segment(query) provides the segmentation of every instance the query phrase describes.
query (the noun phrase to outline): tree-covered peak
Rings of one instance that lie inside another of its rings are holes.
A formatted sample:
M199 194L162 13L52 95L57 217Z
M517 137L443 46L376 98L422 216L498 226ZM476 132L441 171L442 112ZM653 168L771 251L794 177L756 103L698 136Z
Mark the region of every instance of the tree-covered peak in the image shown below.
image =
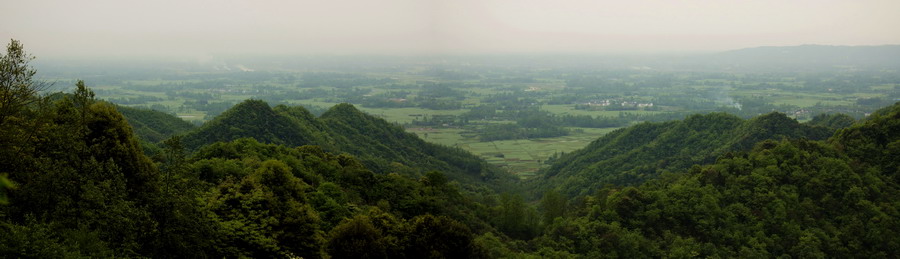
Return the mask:
M830 141L852 158L862 164L878 167L886 174L896 176L900 171L900 163L897 159L900 155L900 102L882 109L877 112L872 114L865 120L850 127L838 131Z
M835 130L828 128L803 124L781 113L774 112L747 120L725 113L696 114L687 117L683 120L655 123L642 123L610 133L596 140L586 147L560 157L532 181L539 192L554 186L567 195L572 196L589 193L607 184L626 185L637 185L657 177L661 172L683 170L694 164L712 163L720 155L734 151L749 151L759 142L767 139L800 138L823 140L830 136Z
M266 102L262 100L253 99L249 99L235 105L224 113L223 114L229 114L233 116L235 115L248 113L255 114L263 113L271 111L271 107Z
M250 137L265 143L282 144L293 146L313 143L315 139L307 134L293 121L275 112L266 102L259 100L247 100L233 107L199 128L187 134L184 139L185 146L191 149L195 149L203 145L221 141L229 141L241 138Z
M796 120L778 112L773 112L762 115L750 119L739 129L735 133L735 138L728 149L745 151L750 150L756 143L766 139L798 138L803 137L814 139L823 140L832 134L833 130L820 127L812 127L808 125L801 124Z
M303 106L289 106L281 104L273 108L276 112L287 114L293 117L305 122L310 123L314 122L316 120L316 116Z
M744 120L737 116L726 113L716 112L718 113L698 114L690 115L681 121L675 122L673 127L666 129L669 131L675 131L679 132L684 131L699 131L722 132L733 130L738 125L742 124Z
M418 138L415 134L407 133L402 127L365 113L346 103L336 105L317 118L304 107L279 105L271 109L266 102L258 100L247 100L233 107L199 128L185 135L183 142L188 149L195 150L205 145L218 145L217 142L226 142L247 138L266 144L284 145L291 147L306 145L316 145L330 152L354 154L366 167L380 173L390 173L400 168L409 168L413 175L432 170L445 172L449 178L463 183L480 185L489 182L493 185L512 181L513 176L490 165L476 156L462 150L429 143Z
M789 117L783 113L777 112L772 112L749 119L749 127L772 128L781 128L787 126L796 126L800 123L794 119Z
M364 118L368 116L363 112L359 110L351 104L347 103L341 103L332 107L324 113L322 114L321 118L325 119L328 118L332 118L346 120L350 120Z
M848 115L840 113L835 113L831 114L821 114L814 116L811 120L805 123L814 126L820 126L828 128L839 129L847 128L855 123L856 119Z

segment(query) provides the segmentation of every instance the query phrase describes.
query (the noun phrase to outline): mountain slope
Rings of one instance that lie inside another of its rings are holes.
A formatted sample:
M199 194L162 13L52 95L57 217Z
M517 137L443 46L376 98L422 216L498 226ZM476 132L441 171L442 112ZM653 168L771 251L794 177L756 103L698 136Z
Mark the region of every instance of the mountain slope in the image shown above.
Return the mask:
M895 184L900 173L900 162L898 158L900 154L900 122L900 101L893 105L876 111L863 121L857 124L839 131L831 141L838 149L846 153L858 163L874 167L894 179Z
M812 141L805 139L758 142L749 152L728 152L709 165L695 165L688 169L649 181L638 186L606 186L590 196L582 196L584 207L573 207L569 217L557 218L538 240L546 244L556 245L560 251L592 257L637 257L660 258L664 257L767 258L890 258L900 253L900 211L900 189L897 184L897 158L900 154L900 102L838 132L827 141Z
M510 182L514 177L490 165L476 156L460 149L441 146L423 141L414 134L406 133L403 128L362 112L349 104L340 104L333 107L318 118L302 107L278 106L272 109L265 102L257 100L248 100L236 106L184 137L185 146L192 149L217 142L226 142L241 138L253 138L262 143L282 144L290 146L317 145L331 152L345 152L358 157L368 167L377 172L387 173L399 170L422 175L433 170L444 172L452 179L467 183L476 182Z
M834 130L824 127L801 124L781 113L771 113L748 120L744 120L733 115L721 113L712 113L703 115L692 115L681 121L673 121L658 123L644 123L612 132L596 140L584 148L561 157L530 183L539 190L558 188L564 193L571 196L588 194L608 184L627 185L636 185L653 178L664 171L684 170L694 164L712 163L720 155L733 151L748 151L758 142L767 139L796 138L805 138L820 140L827 138Z
M173 135L177 135L195 129L194 125L175 116L154 110L135 108L123 106L116 106L117 110L123 115L131 126L136 136L143 140L155 143L159 142Z
M319 143L310 131L294 121L274 111L266 102L259 100L248 100L236 105L211 121L206 123L196 130L186 134L183 140L185 146L190 149L195 149L207 144L218 142L226 142L242 138L253 138L263 143L280 144L294 146Z

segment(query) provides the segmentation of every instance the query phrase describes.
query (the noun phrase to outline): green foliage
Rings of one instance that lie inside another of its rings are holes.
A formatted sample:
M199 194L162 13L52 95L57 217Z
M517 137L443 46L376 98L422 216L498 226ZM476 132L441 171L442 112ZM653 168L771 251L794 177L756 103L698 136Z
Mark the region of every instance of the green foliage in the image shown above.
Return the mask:
M900 136L896 133L900 131L900 102L885 108L874 113L860 123L839 131L831 141L841 150L845 152L855 161L874 168L892 177L895 183L900 171L900 163L897 159L900 155Z
M185 146L190 149L195 149L203 145L224 141L229 141L241 138L253 138L266 143L283 144L293 146L318 143L316 139L311 139L312 133L304 132L295 122L284 116L280 115L270 108L267 103L260 100L247 100L233 107L211 121L185 135L184 140Z
M387 258L387 245L380 230L375 227L367 216L363 215L359 215L346 220L330 231L327 247L328 254L336 258Z
M108 247L106 243L99 239L97 232L86 229L59 231L57 227L52 225L35 223L32 219L26 226L0 222L0 253L6 257L31 258L85 258L112 257L116 254Z
M220 252L229 257L268 257L293 255L311 258L321 257L321 246L324 241L324 235L318 227L319 221L318 214L306 203L305 190L308 186L300 180L292 176L288 166L278 160L269 160L262 163L257 171L239 180L222 182L213 192L207 203L208 209L215 214L215 221L219 224L224 246L220 246Z
M577 218L563 220L551 226L539 240L559 249L586 255L602 251L602 256L642 256L692 257L732 257L753 254L764 257L824 257L881 257L900 252L900 245L893 237L899 226L896 198L900 189L884 180L887 175L880 171L864 167L854 167L846 155L829 145L806 140L769 142L761 142L753 151L744 155L725 155L712 165L692 168L687 173L652 181L638 187L612 188L599 193ZM604 240L594 238L611 236L592 232L581 234L578 229L595 224L606 225L601 232L612 231L618 240L605 250ZM595 240L601 241L582 248L577 240ZM576 224L570 228L564 224Z
M472 243L473 237L471 230L466 226L452 219L445 217L426 214L412 219L408 230L408 243L406 247L405 255L410 258L467 258L472 257L475 251Z
M40 100L38 93L48 87L49 85L45 83L34 81L33 76L37 73L29 64L34 57L25 52L23 45L18 41L13 39L7 46L6 53L0 56L0 125L6 124L10 117L16 116L24 109L28 106Z
M398 126L364 113L349 104L340 104L331 108L318 118L302 107L290 107L281 105L272 109L265 102L257 100L249 100L233 107L214 120L187 134L184 138L185 146L189 149L196 149L201 146L234 140L241 138L252 138L263 143L282 144L289 146L318 145L331 152L345 152L355 156L367 167L377 172L388 173L396 162L409 167L443 172L454 180L469 184L480 184L487 183L496 188L507 188L515 177L492 166L472 154L457 148L451 148L426 142Z
M854 118L848 115L840 113L834 113L832 114L821 114L813 117L807 124L815 126L820 126L833 129L841 129L849 127L857 121Z
M561 127L548 125L542 125L538 127L532 127L528 128L515 124L490 124L485 126L480 130L479 137L480 141L492 141L499 140L520 139L543 138L565 136L569 134L568 130Z
M468 225L487 227L487 212L479 212L482 208L461 194L456 185L440 172L431 171L419 180L393 173L385 175L374 173L352 156L330 154L315 146L291 148L281 145L263 144L251 139L241 139L231 142L222 142L203 147L191 158L196 175L220 175L208 178L217 185L206 204L218 226L218 235L226 245L220 245L217 253L229 256L257 256L279 254L287 254L287 249L274 233L279 233L277 223L282 222L274 212L287 210L277 208L268 196L278 197L278 188L272 188L274 194L267 194L266 187L276 183L303 182L292 194L296 203L308 207L307 211L315 215L315 220L306 223L308 227L318 229L319 233L329 232L327 241L320 247L329 253L350 253L354 251L338 249L336 244L367 242L383 243L386 248L383 253L392 258L404 256L409 240L405 220L422 215L440 215ZM372 212L368 214L372 224L382 236L378 239L359 237L352 233L371 232L360 212L382 207L386 212ZM269 177L259 177L261 171L278 172ZM269 179L258 184L252 179ZM253 250L252 247L268 247L261 250ZM315 243L310 239L301 243ZM302 255L298 252L290 251L295 255ZM290 232L303 233L295 229Z
M822 140L830 136L831 131L825 128L802 124L779 113L771 113L748 120L743 120L735 116L722 113L712 113L704 115L692 115L681 121L674 121L659 123L644 123L612 132L596 140L583 149L562 156L555 160L550 167L542 171L531 183L538 190L546 190L556 185L565 196L585 195L607 184L630 185L637 185L654 178L666 171L685 170L694 164L714 162L717 156L736 151L749 151L755 143L768 139L797 138L805 138Z
M534 209L526 204L521 196L509 194L504 194L500 196L499 205L494 208L495 220L495 224L497 228L511 237L519 239L530 239L536 234L539 220L537 213Z
M4 204L8 203L7 196L5 190L6 189L13 189L16 187L15 186L11 181L7 179L5 175L0 175L0 205L4 205Z
M175 116L155 110L128 107L116 105L116 108L127 120L133 129L136 136L141 140L147 141L151 143L157 143L162 141L171 136L185 133L195 128L194 125Z
M566 213L567 207L567 202L565 198L559 193L553 190L544 193L542 198L540 204L543 210L542 219L545 226L553 223L556 218L564 217Z
M30 215L40 215L42 221L52 222L52 231L80 233L86 229L101 242L108 243L110 248L126 254L141 250L141 243L152 238L154 222L151 213L143 208L158 191L159 179L155 166L142 153L133 137L129 126L115 108L105 103L94 101L92 93L80 80L74 95L59 100L42 108L30 111L39 114L34 121L24 124L4 124L4 132L27 129L33 131L32 137L17 140L21 148L16 160L4 160L2 167L10 170L9 179L17 183L19 188L10 193L10 205L2 214L10 218L10 224L22 223Z

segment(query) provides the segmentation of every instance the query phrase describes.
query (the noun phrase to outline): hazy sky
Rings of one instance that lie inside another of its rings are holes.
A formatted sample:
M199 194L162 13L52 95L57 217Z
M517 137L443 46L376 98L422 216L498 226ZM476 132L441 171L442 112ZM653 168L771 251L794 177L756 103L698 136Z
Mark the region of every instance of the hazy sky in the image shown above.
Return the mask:
M7 43L9 38L20 39L29 51L40 57L118 56L123 57L158 56L170 57L245 54L426 54L485 53L628 53L707 52L749 47L810 44L845 45L867 45L900 44L900 0L625 0L617 1L560 0L548 1L522 0L324 0L320 1L292 0L0 0L0 37Z

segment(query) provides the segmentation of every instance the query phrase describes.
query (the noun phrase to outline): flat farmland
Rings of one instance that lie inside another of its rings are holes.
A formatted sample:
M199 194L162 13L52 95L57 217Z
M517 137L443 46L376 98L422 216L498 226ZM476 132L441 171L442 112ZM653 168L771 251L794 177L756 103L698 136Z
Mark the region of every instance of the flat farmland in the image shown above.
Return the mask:
M534 175L539 169L545 166L544 161L555 154L568 153L584 147L590 142L618 128L572 128L582 130L582 132L560 137L548 138L505 140L498 141L482 142L462 129L420 127L422 128L407 128L407 131L417 134L420 138L433 143L459 147L481 157L490 163L505 169L524 179Z

